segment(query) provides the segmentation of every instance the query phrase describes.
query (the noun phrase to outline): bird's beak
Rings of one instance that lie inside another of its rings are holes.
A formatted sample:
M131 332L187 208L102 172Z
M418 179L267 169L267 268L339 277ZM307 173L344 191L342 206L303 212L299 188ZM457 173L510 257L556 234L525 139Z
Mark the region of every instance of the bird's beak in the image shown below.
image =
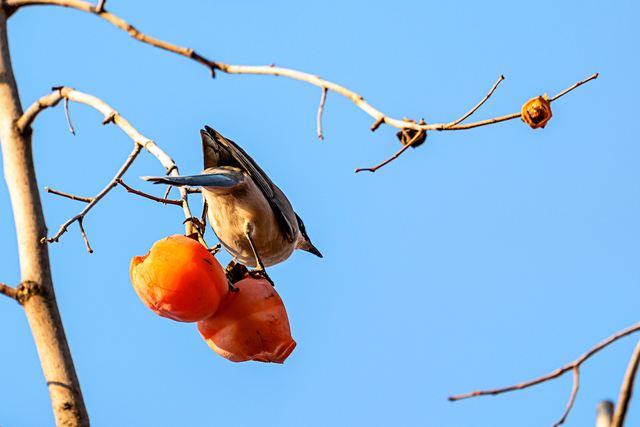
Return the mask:
M320 258L323 258L322 254L319 251L311 242L307 240L305 243L306 244L305 246L307 247L301 247L300 249L304 250L313 254Z

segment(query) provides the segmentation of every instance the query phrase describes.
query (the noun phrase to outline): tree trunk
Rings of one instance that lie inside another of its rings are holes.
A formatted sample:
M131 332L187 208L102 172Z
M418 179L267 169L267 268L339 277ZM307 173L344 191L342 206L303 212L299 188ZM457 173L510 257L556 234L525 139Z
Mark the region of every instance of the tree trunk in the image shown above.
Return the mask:
M9 190L17 234L22 283L19 289L19 300L25 311L35 342L50 395L57 426L89 426L89 420L56 302L51 275L47 244L41 244L40 239L46 236L47 232L37 185L32 155L30 127L21 135L14 124L22 113L17 87L12 70L7 35L7 12L0 6L0 137L6 182Z

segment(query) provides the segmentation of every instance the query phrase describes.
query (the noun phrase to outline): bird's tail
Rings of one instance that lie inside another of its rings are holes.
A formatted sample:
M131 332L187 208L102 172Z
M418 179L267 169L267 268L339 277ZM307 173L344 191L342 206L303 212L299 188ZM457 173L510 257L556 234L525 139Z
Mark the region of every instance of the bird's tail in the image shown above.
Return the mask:
M192 186L215 187L229 188L239 184L233 173L226 173L212 173L189 176L162 176L158 177L146 176L140 177L141 179L152 182L155 184L163 184L181 187L182 186Z

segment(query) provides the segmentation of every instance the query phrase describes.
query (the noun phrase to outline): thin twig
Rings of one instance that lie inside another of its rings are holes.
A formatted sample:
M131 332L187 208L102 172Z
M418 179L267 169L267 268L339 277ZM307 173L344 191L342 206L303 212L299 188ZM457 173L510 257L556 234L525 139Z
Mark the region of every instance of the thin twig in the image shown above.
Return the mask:
M379 126L385 121L385 117L383 116L379 118L373 123L373 124L370 129L373 132L378 129Z
M486 120L476 122L464 125L458 125L449 127L445 127L448 125L440 125L443 127L435 130L440 131L459 130L463 130L489 125L500 122L510 120L521 117L521 112Z
M50 193L69 198L73 200L82 201L82 202L91 203L93 200L93 198L86 198L72 195L53 190L48 187L45 187L46 192Z
M448 398L451 402L472 397L486 395L494 395L514 390L522 389L553 379L559 377L575 367L579 367L583 362L610 344L630 334L640 330L640 322L611 336L592 348L577 359L570 363L548 374L533 380L514 385L507 387L489 390L480 390L459 395L452 396Z
M167 199L171 190L173 187L174 186L168 185L164 195L164 199Z
M565 410L560 420L555 423L552 427L557 427L564 423L573 405L578 391L579 383L579 367L574 365L573 370L573 386L569 401Z
M183 202L182 200L176 200L164 199L153 196L134 189L125 184L121 179L116 179L116 182L124 187L128 193L132 193L164 204L169 204L173 205L182 206Z
M51 239L42 238L41 242L50 242L57 241L71 223L85 216L88 211L117 184L115 179L121 178L143 147L156 157L172 176L179 176L179 171L174 161L153 141L140 134L131 124L108 105L96 97L65 87L55 87L53 93L43 97L30 106L24 114L16 122L17 127L22 133L31 124L39 112L50 106L55 106L63 98L88 105L101 112L106 117L105 121L114 123L122 129L136 144L132 153L113 179L102 192L92 199L84 210L61 226L57 234ZM186 218L191 218L191 214L188 202L188 190L181 187L180 191L183 211ZM187 236L195 231L193 224L187 223L185 227Z
M501 81L505 79L503 75L501 75L497 82L494 85L490 91L484 98L483 100L478 103L475 107L462 117L456 121L445 126L447 127L451 127L456 125L463 121L470 116L487 101L496 89Z
M429 130L464 130L495 123L520 117L520 113L460 126L452 126L445 124L426 124L410 123L389 117L366 102L361 95L332 82L324 80L315 75L295 70L271 66L255 66L233 65L212 61L198 54L194 50L156 39L140 32L122 19L106 11L96 14L96 8L93 4L78 0L5 0L4 5L10 9L16 9L24 6L41 5L54 5L73 8L87 12L103 18L141 42L190 58L207 67L213 73L216 69L229 74L251 74L283 76L313 84L324 89L333 91L351 100L361 109L375 119L377 124L386 123L391 126L400 129ZM583 83L597 76L597 74L551 99L554 100Z
M612 421L611 427L623 427L628 407L632 394L635 379L640 361L640 340L635 348L629 363L621 386L618 399Z
M17 302L18 298L18 293L17 289L7 285L0 283L0 294L4 294L4 295L16 300Z
M65 113L66 117L69 127L70 130L73 136L74 134L75 136L75 132L71 122L68 107L68 98L65 98L64 105Z
M368 171L373 172L389 163L398 157L418 140L422 132L418 132L411 140L407 145L403 146L398 152L388 159L380 164L371 168L356 168L355 173L364 171Z
M557 95L550 99L550 102L557 100L557 99L576 88L585 83L593 79L597 78L599 74L595 72L595 74L588 78L582 81L575 84L569 88Z
M118 171L115 176L103 190L99 194L95 196L85 209L83 209L80 213L64 223L54 237L50 238L42 238L41 243L47 242L48 243L58 242L61 235L65 233L69 225L76 221L83 219L86 214L113 188L117 185L116 179L121 178L133 162L142 149L141 144L135 144L135 147L123 165Z
M83 217L82 217L78 219L78 223L84 240L87 248L87 252L92 253L93 253L93 250L91 248L86 235L83 225Z
M321 123L321 119L324 105L327 93L327 89L323 87L321 99L318 111L317 118L317 130L319 139L321 140L323 139Z

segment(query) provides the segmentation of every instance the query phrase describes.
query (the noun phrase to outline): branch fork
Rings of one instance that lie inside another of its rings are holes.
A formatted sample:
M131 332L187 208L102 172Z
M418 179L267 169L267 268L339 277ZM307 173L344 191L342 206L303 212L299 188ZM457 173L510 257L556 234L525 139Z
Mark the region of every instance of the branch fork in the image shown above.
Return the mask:
M29 107L25 113L17 120L16 127L20 133L28 132L32 123L40 112L47 108L55 106L63 99L86 104L93 107L105 115L105 119L102 124L114 123L118 126L133 139L135 145L131 153L111 181L106 185L102 191L92 198L84 198L59 192L46 188L48 192L88 203L86 207L78 214L60 226L59 231L51 238L42 237L41 243L49 243L58 242L60 238L68 229L69 225L77 221L88 251L93 252L88 241L83 224L84 219L88 212L112 189L116 186L143 148L156 157L167 170L168 175L179 176L179 170L174 161L153 141L143 136L125 119L103 101L93 96L65 87L53 87L54 92L41 98ZM188 190L180 188L181 200L177 201L166 200L164 203L181 205L187 218L192 217L188 203ZM190 234L194 232L192 224L188 222L185 233Z

